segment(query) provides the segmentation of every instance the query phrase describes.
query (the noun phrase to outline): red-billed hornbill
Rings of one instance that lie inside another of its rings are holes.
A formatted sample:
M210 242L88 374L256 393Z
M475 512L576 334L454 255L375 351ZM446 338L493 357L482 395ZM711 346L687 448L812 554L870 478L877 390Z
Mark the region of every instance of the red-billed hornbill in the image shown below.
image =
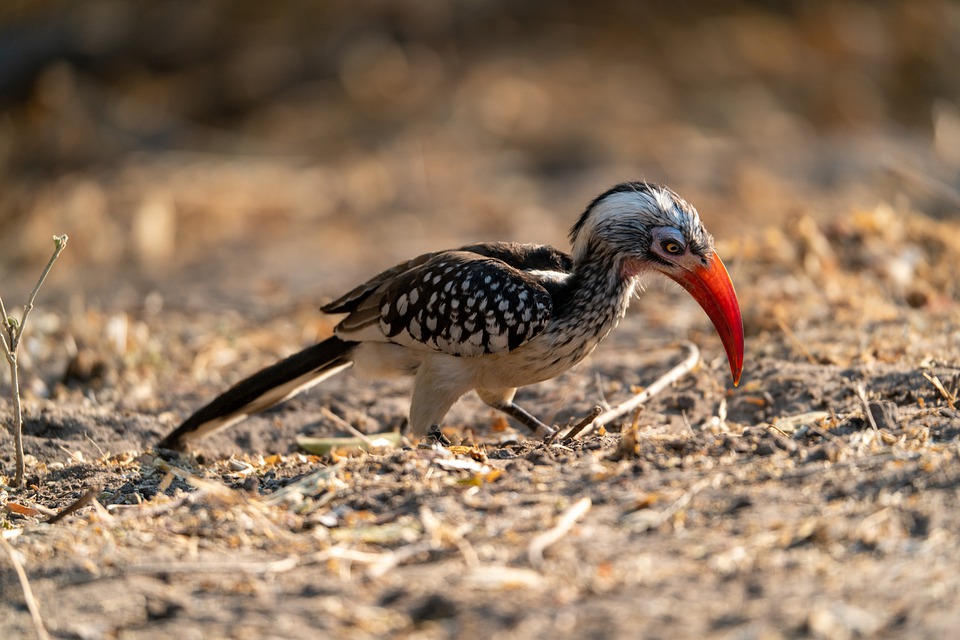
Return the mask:
M615 186L592 201L571 230L572 256L550 246L512 243L483 243L423 255L389 269L322 308L325 313L348 315L335 327L335 335L246 378L189 417L160 443L160 447L182 449L199 438L274 405L354 364L362 374L414 376L409 428L417 439L438 426L455 401L473 389L485 403L511 416L541 437L554 431L512 401L517 388L553 378L585 358L619 322L638 286L638 277L656 271L676 281L694 297L712 321L724 345L735 385L739 382L743 359L743 332L739 304L731 280L695 208L668 188L644 182L629 182Z

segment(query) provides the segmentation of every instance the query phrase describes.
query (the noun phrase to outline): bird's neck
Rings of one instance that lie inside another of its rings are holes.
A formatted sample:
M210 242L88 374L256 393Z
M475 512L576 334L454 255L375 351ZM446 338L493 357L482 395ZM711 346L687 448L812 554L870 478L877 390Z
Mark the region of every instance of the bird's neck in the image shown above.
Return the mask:
M575 264L569 281L563 312L603 325L608 330L614 326L625 313L636 286L636 274L624 272L623 266L614 254L599 251L586 254Z

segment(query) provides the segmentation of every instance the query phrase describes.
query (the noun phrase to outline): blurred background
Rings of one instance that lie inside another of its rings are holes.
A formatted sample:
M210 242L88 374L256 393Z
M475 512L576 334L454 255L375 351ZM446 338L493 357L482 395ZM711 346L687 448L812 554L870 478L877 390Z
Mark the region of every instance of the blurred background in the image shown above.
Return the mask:
M20 303L53 247L49 236L67 232L71 242L47 285L122 306L141 305L147 292L159 291L168 305L238 305L275 291L313 295L312 305L409 254L481 240L505 239L566 245L566 230L591 197L620 180L641 178L667 183L695 204L734 262L764 230L807 215L823 221L855 208L886 202L943 217L960 210L960 4L946 0L711 2L440 0L345 0L264 2L205 0L156 2L10 0L0 7L0 266L8 308Z

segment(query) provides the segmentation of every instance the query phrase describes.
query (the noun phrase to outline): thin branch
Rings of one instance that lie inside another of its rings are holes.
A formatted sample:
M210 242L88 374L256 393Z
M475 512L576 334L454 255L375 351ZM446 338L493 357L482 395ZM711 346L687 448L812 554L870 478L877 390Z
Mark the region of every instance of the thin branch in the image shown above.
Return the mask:
M55 249L31 293L26 306L24 308L14 342L11 346L12 351L16 352L27 319L34 306L35 299L39 290L56 261L68 242L68 236L64 234L60 236L54 236Z
M21 587L27 607L29 611L38 640L49 640L49 636L39 610L39 606L30 586L28 578L22 565L16 557L16 553L12 546L0 535L0 545L8 555L20 582Z
M236 561L206 561L173 563L169 562L136 564L120 568L119 575L154 574L167 574L230 573L240 572L250 574L271 574L287 572L296 568L300 563L300 558L294 554L283 558L274 560L242 562ZM118 574L109 574L102 577L112 577Z
M53 524L60 521L69 515L74 513L84 507L93 502L98 495L103 491L103 485L97 484L91 487L78 499L47 520L48 524Z
M456 529L445 525L427 506L421 506L419 516L425 532L432 538L432 543L438 547L447 542L456 546L468 568L476 568L480 563L478 555L463 534L469 527Z
M581 518L590 510L592 503L590 497L585 497L575 503L563 512L554 527L532 539L528 548L528 557L531 564L538 569L544 565L544 551L567 535L577 521Z
M576 437L585 427L593 422L604 410L602 406L596 405L591 411L573 426L572 426L562 440L569 441ZM548 434L544 439L544 443L548 445L552 444L558 437L561 430L559 429L552 434Z
M9 364L11 373L11 393L14 411L12 432L13 431L15 450L15 469L14 486L19 487L23 485L25 472L25 458L23 450L23 436L22 432L23 422L19 383L18 349L28 316L33 308L36 296L56 260L65 247L68 239L67 235L53 236L55 244L55 249L29 297L27 304L24 308L19 322L8 315L0 299L0 315L2 315L3 327L7 334L7 338L1 340L6 358Z
M684 360L642 391L596 417L593 421L587 424L576 436L581 437L600 427L610 423L635 409L694 369L700 360L700 351L694 343L685 342L681 345L687 349L687 356Z
M14 486L19 487L23 486L25 471L25 461L22 428L23 423L21 401L19 390L19 369L15 352L13 352L12 357L9 361L11 388L14 415L13 426L15 453L15 471Z
M9 334L13 330L9 323L9 318L2 300L0 297L0 322L2 322L3 329ZM2 342L4 353L11 363L15 362L15 357L8 342L8 338L2 334L0 334L0 342Z

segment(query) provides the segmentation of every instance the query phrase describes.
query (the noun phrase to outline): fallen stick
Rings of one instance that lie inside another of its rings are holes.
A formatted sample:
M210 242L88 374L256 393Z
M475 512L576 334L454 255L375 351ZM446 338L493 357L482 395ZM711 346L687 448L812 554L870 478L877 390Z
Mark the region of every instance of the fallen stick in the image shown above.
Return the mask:
M576 437L586 426L592 423L596 418L600 416L604 409L600 405L596 405L587 416L582 419L569 430L563 438L563 441L569 441ZM548 445L552 444L559 436L560 429L544 438L544 442Z
M40 613L38 604L34 596L25 571L22 565L16 557L16 553L12 546L0 535L0 545L8 555L18 577L27 607L29 611L37 636L39 640L49 640L49 636L47 632Z
M122 567L118 575L181 574L217 573L233 573L237 572L256 575L280 573L290 571L296 568L300 562L300 558L294 554L280 559L259 562L215 561L147 563ZM104 574L102 578L115 578L117 574Z
M98 495L103 491L103 485L97 484L92 486L78 499L47 520L47 524L53 524L76 512L82 508L93 502Z
M564 437L565 440L581 437L600 427L610 423L620 417L627 414L675 382L694 369L700 360L700 351L694 343L685 342L681 345L687 349L687 356L684 360L642 391L604 412L582 427L578 433Z
M593 504L588 496L575 503L561 514L556 525L549 530L533 538L528 549L528 557L531 565L539 569L544 565L544 551L567 535L577 521L587 513Z

